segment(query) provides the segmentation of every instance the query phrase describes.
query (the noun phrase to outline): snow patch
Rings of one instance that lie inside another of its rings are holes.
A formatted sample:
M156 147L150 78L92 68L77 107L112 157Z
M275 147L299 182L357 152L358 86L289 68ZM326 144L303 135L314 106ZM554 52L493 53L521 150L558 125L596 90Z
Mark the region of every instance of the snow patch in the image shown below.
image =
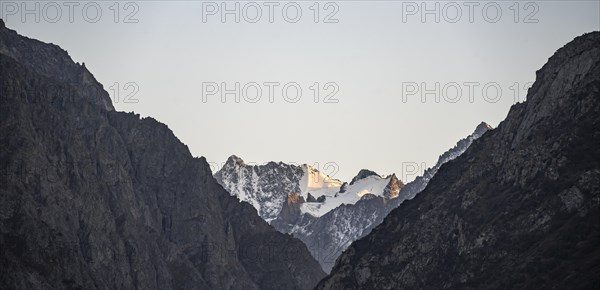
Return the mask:
M327 193L325 202L321 203L303 203L300 208L302 213L307 213L315 217L319 217L340 206L346 204L354 204L360 200L365 194L372 194L378 196L382 196L385 188L389 183L392 177L383 178L378 176L368 176L347 187L347 190L343 193L339 193L339 188L341 185L337 187L337 191L333 192L333 188L320 189L316 191L310 191L313 196L317 197L323 195L322 193Z

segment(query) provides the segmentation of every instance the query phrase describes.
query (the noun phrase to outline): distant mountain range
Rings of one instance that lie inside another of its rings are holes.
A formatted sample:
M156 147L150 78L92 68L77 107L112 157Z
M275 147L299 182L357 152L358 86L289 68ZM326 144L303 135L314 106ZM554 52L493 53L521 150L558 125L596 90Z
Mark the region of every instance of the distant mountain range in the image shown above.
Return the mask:
M231 156L220 171L215 173L216 180L233 195L255 207L263 219L269 222L280 232L292 234L304 242L326 272L330 270L338 256L354 241L368 233L373 227L381 223L386 215L406 199L411 199L426 186L428 182L443 164L459 156L478 138L491 129L490 125L481 122L471 135L461 140L452 148L440 156L435 166L426 170L424 174L406 185L394 175L383 177L372 171L363 169L348 183L334 179L308 165L296 166L283 163L270 162L264 165L248 165L239 157Z

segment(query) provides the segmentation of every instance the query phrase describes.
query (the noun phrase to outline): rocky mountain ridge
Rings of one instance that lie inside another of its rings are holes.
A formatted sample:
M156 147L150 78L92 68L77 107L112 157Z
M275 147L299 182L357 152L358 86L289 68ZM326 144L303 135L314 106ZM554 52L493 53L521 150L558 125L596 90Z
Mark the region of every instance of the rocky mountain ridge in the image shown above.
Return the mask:
M465 153L442 166L423 191L391 212L370 234L352 244L339 258L330 275L321 281L317 289L399 289L404 288L473 289L486 288L555 289L594 289L600 285L600 222L600 92L600 32L593 32L577 38L556 52L536 75L536 80L528 93L526 102L514 105L503 122L495 129L474 142Z
M253 207L230 196L215 180L205 158L194 158L168 127L151 118L141 118L135 114L115 111L107 94L93 77L84 66L73 63L67 53L56 46L29 39L0 26L0 136L3 144L0 149L0 249L0 289L301 289L311 289L324 275L319 264L312 258L304 244L290 236L276 231L260 218Z

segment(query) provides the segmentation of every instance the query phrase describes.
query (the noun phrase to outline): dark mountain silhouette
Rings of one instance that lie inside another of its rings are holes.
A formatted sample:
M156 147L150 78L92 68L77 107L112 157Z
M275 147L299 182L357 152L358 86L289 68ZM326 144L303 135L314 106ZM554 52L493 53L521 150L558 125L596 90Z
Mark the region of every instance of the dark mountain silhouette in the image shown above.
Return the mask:
M424 190L413 199L406 201L388 215L382 224L365 237L355 242L340 256L330 275L320 282L317 289L481 289L597 289L600 285L600 104L600 32L593 32L577 38L556 52L538 73L536 81L528 93L527 102L513 105L506 119L498 127L474 142L464 154L442 166Z
M139 114L115 112L108 95L85 67L74 63L66 52L57 46L26 38L2 26L0 32L0 133L2 144L0 151L0 270L0 289L311 289L325 274L301 241L276 231L259 217L255 209L231 196L216 182L205 159L192 157L187 147L176 138L168 127L151 118L140 119Z

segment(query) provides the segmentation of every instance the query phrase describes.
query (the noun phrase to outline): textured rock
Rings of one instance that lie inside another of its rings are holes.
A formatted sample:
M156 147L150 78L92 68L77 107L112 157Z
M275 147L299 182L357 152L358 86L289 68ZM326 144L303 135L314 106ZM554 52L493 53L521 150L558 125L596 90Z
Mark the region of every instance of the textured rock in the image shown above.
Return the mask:
M293 192L288 195L287 202L283 206L281 211L279 215L279 219L276 221L281 223L281 225L274 224L274 228L279 228L283 227L287 225L293 225L297 223L301 215L301 211L300 208L301 204L305 202L304 198L298 193ZM285 231L279 230L283 233Z
M345 181L341 186L339 192L340 193L345 193L347 189L348 185L347 181L346 183Z
M302 167L283 163L270 162L264 165L248 165L244 163L242 159L236 156L231 156L227 161L221 170L214 175L217 181L233 195L253 205L257 210L262 218L268 221L275 219L281 211L287 200L288 194L301 192L300 183L304 174Z
M22 37L7 29L0 29L0 172L0 270L0 289L310 289L325 275L302 242L287 235L277 232L258 216L255 209L231 196L216 182L205 159L192 157L187 147L179 141L167 127L151 118L140 119L138 115L114 111L106 92L94 96L88 87L101 88L85 68L73 63L65 52L58 47Z
M351 185L360 180L370 176L379 176L376 172L369 170L365 169L361 169L357 175L351 180L350 185Z
M600 210L600 33L594 32L578 38L559 50L537 74L536 82L529 91L527 101L513 106L504 122L478 140L461 156L442 166L424 190L412 200L405 202L389 214L385 221L368 235L352 244L338 260L330 275L320 282L318 289L413 289L417 288L474 289L486 288L499 289L596 289L600 283Z
M393 199L397 197L401 188L404 186L403 182L398 179L395 174L392 174L390 181L384 190L383 197L387 198L388 199Z
M14 31L4 27L0 29L0 54L8 56L14 59L26 68L38 74L55 80L61 84L68 87L62 89L60 98L56 95L59 89L52 84L46 82L39 93L43 93L54 101L69 99L76 99L84 97L91 103L97 105L106 110L112 111L114 108L108 94L103 87L84 66L74 63L67 52L56 45L48 44L19 35Z

